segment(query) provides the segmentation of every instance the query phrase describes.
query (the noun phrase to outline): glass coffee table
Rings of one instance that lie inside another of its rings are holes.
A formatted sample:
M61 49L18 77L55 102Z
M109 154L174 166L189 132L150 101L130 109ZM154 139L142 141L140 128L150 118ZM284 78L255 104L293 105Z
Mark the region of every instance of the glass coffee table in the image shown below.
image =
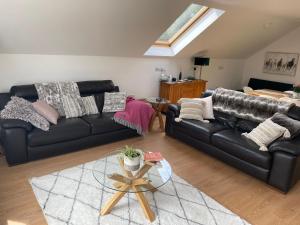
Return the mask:
M156 163L145 161L141 158L141 165L139 170L132 172L125 169L122 157L121 156L121 151L113 151L101 159L97 160L93 168L93 175L98 182L106 188L117 191L101 210L100 214L103 215L109 214L113 208L126 193L135 193L137 199L144 213L146 218L152 222L155 218L155 215L151 209L149 204L144 194L147 191L155 192L160 187L167 183L171 177L172 171L170 164L165 159Z

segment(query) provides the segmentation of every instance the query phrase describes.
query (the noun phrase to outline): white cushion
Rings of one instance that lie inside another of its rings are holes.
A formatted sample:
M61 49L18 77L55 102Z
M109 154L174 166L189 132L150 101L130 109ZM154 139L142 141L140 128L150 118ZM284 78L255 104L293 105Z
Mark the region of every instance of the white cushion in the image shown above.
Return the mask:
M212 96L211 96L204 98L200 98L201 100L205 102L205 108L204 113L203 115L204 119L216 119L214 118L213 107Z
M270 118L261 123L249 133L243 133L242 135L256 143L256 144L260 146L259 150L263 151L267 151L268 150L267 146L274 141L283 135L288 138L290 135L289 131L286 128L274 123Z
M183 101L188 102L188 101L195 102L203 102L205 104L203 110L203 118L206 119L216 119L214 118L213 107L212 96L208 96L210 97L202 98L181 98L178 102L180 105Z
M180 99L179 101L181 104L181 108L179 117L175 119L176 122L180 122L183 118L186 119L192 119L201 121L206 122L210 122L203 119L204 107L205 103L202 101L195 100L191 99Z

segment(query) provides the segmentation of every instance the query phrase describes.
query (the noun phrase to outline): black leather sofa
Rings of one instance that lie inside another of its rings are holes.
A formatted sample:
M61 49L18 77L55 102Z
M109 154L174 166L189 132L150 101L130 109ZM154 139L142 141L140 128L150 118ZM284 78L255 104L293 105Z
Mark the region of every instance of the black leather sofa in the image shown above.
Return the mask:
M300 176L300 136L290 141L278 140L271 144L268 152L263 152L258 150L259 147L253 143L241 137L241 133L245 132L249 132L258 125L257 123L231 116L227 114L215 111L215 120L211 120L209 124L198 121L185 119L179 123L173 120L180 115L180 107L174 104L169 106L166 115L166 134L182 141L237 168L279 189L286 193L296 183ZM289 110L288 115L295 119L300 120L300 108L295 106ZM211 91L204 93L204 97L211 95Z
M84 116L80 118L60 118L57 125L51 125L50 130L46 132L34 127L29 123L20 120L10 119L0 119L0 139L9 165L13 165L22 163L33 160L65 153L94 146L132 137L139 136L136 131L119 124L115 123L112 119L114 113L100 113L95 115ZM118 86L115 86L111 80L105 80L101 81L87 81L77 82L81 96L87 96L94 95L99 112L102 112L104 101L104 92L115 92L119 91ZM38 96L34 85L11 86L10 93L0 93L0 109L2 109L10 99L10 96L15 96L22 97L30 101L36 101Z
M248 86L255 90L260 89L267 89L281 91L288 91L293 89L293 85L292 84L279 82L266 80L254 78L250 78L248 84Z

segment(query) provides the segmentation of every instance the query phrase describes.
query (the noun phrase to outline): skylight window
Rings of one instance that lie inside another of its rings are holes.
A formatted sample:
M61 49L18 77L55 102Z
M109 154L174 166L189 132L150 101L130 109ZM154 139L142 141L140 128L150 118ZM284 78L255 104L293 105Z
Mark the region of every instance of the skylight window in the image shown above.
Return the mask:
M169 45L173 43L176 39L178 37L191 25L202 15L207 11L208 7L203 6L196 4L191 4L171 25L158 39L155 43L156 44L162 44Z
M151 56L174 56L178 53L187 45L208 27L225 12L222 10L211 8L197 4L190 4L185 10L169 27L158 39L145 53L144 55Z

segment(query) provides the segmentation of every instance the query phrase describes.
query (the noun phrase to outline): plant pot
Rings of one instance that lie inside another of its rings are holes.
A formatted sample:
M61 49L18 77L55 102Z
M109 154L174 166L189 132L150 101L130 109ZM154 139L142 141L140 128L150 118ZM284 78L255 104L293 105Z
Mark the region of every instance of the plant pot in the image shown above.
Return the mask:
M141 156L140 156L133 158L129 158L126 156L124 156L124 168L129 171L135 171L139 169L140 167Z
M300 93L296 92L293 92L293 98L298 99L300 99Z

